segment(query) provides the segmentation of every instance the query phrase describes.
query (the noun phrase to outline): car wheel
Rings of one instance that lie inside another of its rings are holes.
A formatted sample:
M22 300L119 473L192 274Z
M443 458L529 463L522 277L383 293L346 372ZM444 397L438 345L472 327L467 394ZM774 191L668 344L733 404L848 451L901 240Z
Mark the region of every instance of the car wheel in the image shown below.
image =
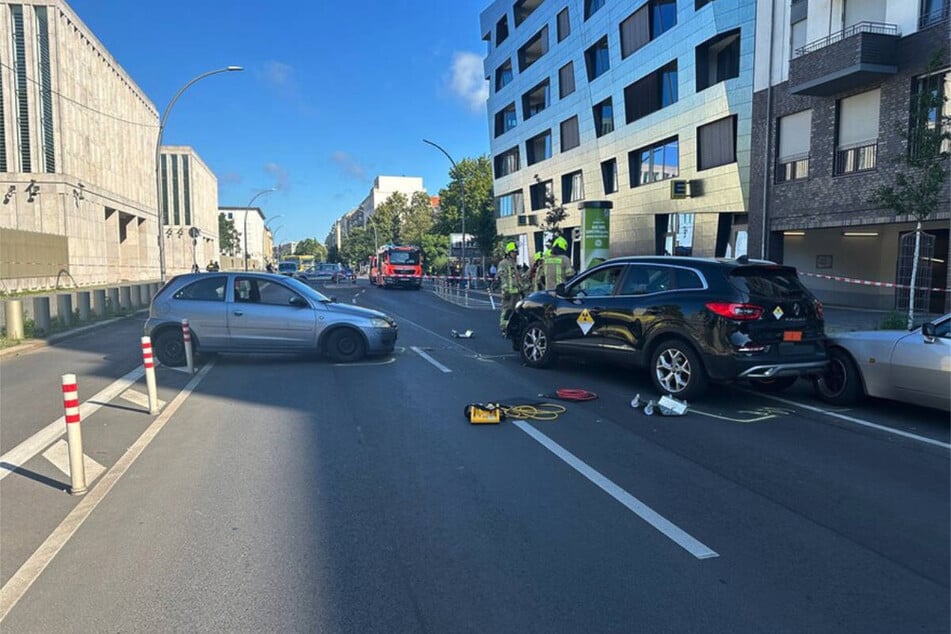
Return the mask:
M751 387L759 391L769 393L779 393L793 386L798 380L798 376L784 376L780 377L767 379L758 379L750 380Z
M815 378L814 384L818 394L822 400L839 405L847 405L856 403L864 394L860 372L848 353L840 349L834 348L829 351L829 362L825 372Z
M161 364L170 367L177 367L184 366L187 360L185 350L185 346L182 332L178 329L167 329L160 332L155 338L153 345L153 352Z
M548 367L554 363L555 355L552 349L552 342L548 328L541 322L536 321L530 324L522 332L520 336L519 351L522 359L529 366L535 368L543 368Z
M702 394L706 387L706 374L698 357L691 347L686 343L677 339L667 339L658 345L651 358L651 377L655 386L659 391L681 399L692 399Z
M343 328L334 331L330 334L326 344L326 350L329 357L335 361L344 363L356 361L364 357L366 347L363 339L361 335L355 331L348 328Z

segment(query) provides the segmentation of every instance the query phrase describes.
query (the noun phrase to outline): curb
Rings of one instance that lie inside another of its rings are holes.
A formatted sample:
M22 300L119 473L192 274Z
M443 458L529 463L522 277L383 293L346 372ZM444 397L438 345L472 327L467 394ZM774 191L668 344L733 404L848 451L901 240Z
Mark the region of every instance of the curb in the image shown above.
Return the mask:
M0 359L19 356L48 346L55 343L99 328L134 316L144 312L148 312L148 309L141 309L126 315L90 324L77 328L53 334L48 337L27 340L22 343L6 348L0 349Z

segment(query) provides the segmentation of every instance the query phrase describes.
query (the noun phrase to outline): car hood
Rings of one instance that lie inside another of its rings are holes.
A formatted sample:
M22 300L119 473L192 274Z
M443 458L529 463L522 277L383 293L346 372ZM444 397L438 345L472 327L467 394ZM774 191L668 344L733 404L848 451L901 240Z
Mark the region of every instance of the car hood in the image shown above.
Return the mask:
M851 342L893 342L917 331L891 330L878 330L874 331L859 331L836 333L828 336L831 341L844 343Z
M335 302L325 304L328 310L333 312L362 317L369 319L372 318L383 318L392 321L390 317L383 312L372 309L346 304Z

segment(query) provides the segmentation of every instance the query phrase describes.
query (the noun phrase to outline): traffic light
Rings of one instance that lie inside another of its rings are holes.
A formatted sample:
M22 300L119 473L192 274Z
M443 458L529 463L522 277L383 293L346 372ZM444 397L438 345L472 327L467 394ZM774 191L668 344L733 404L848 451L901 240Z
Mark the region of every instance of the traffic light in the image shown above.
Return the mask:
M670 195L671 199L685 199L688 195L688 181L684 180L671 180L671 193Z

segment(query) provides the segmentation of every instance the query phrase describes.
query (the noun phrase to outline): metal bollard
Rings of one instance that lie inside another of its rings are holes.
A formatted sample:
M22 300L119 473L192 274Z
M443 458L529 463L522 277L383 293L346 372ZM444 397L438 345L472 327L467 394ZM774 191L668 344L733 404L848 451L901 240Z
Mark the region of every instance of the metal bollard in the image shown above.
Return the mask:
M141 342L148 394L149 410L149 414L155 414L159 411L153 353L150 337L142 336Z
M62 375L62 385L65 413L71 484L70 493L74 495L83 495L86 491L86 484L83 453L77 380L74 374Z
M187 370L190 374L194 372L194 361L191 337L189 324L187 319L182 319L181 321L186 357Z
M71 325L73 316L72 311L72 296L69 294L60 294L56 296L57 316L61 324L67 327Z
M6 334L8 339L18 341L23 339L25 335L22 304L20 300L7 300L5 303L5 318Z
M44 336L49 334L51 327L51 322L50 297L35 297L33 300L33 305L34 319L36 334Z
M90 318L91 308L91 294L87 291L81 291L77 293L78 319L82 322L88 322Z
M96 289L92 291L92 309L99 318L107 316L106 289Z

